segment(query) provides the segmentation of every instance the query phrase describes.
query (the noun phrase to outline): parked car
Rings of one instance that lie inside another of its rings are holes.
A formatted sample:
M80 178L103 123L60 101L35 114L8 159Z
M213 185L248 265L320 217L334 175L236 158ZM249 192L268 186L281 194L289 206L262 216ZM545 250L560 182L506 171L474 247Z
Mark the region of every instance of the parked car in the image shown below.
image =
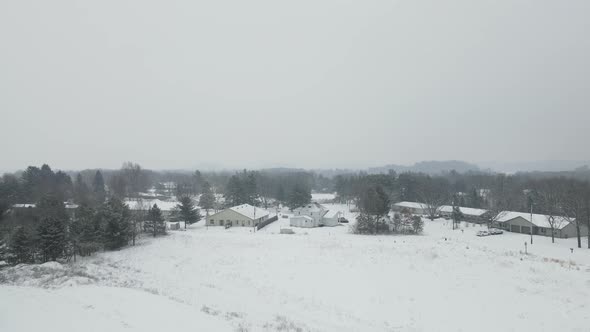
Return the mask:
M503 231L501 229L493 228L489 230L490 235L498 235L503 234Z
M482 237L491 235L490 232L486 231L478 231L476 234L477 236Z
M342 217L338 219L338 222L341 223L349 223L349 222L346 218Z

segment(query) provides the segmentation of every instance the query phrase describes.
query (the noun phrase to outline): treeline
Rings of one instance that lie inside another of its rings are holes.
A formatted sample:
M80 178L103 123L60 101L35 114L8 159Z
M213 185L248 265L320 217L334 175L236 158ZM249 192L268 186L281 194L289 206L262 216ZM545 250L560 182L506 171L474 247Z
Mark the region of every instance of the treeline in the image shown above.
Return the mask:
M245 204L268 207L272 204L282 203L294 208L310 202L312 188L326 185L326 179L309 172L280 170L228 172L156 172L144 169L138 164L127 162L118 170L85 170L76 173L52 170L49 165L31 166L23 171L12 174L4 174L0 179L0 261L5 259L12 263L44 262L49 260L66 259L89 255L100 250L115 250L135 242L140 233L156 236L166 232L165 218L157 205L131 211L123 200L157 197L161 194L163 199L174 199L178 201L177 207L167 219L173 221L182 221L186 225L199 221L202 217L195 204L208 211L226 206Z

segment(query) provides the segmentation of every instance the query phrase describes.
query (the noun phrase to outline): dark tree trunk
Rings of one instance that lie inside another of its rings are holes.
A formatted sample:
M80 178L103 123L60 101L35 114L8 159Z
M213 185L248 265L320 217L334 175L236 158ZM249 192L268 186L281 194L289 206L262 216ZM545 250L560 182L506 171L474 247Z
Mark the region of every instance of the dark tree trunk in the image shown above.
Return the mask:
M580 224L578 220L576 220L576 230L577 236L578 248L581 248L581 239L580 228Z

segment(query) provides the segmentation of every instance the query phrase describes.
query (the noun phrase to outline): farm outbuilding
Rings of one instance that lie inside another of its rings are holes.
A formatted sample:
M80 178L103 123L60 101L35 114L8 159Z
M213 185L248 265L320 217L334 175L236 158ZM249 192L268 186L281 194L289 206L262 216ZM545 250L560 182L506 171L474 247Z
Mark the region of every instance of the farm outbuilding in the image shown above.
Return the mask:
M334 210L330 210L326 212L322 218L321 224L325 226L335 226L339 225L339 218L340 218L342 214L340 211Z
M290 218L290 226L295 227L310 228L317 227L319 226L319 222L318 222L314 219L308 216L303 215L301 216L294 216Z

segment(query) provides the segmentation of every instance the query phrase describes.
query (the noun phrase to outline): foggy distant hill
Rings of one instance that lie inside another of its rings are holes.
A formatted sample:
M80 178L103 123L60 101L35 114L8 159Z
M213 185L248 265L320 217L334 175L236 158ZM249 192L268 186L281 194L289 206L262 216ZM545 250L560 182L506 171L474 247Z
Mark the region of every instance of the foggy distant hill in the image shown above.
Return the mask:
M480 171L480 169L477 165L462 161L453 160L449 161L422 161L410 166L398 165L393 164L380 167L369 168L368 172L372 174L375 173L387 173L389 170L393 170L398 173L407 172L419 172L429 174L438 174L454 170L460 173L465 173L471 171Z
M489 169L495 172L511 173L524 172L556 172L571 171L590 164L590 160L545 160L543 161L508 162L500 162L496 161L479 163L479 166L484 169Z
M426 161L418 162L412 165L401 165L391 164L383 166L360 169L314 169L315 172L330 177L342 174L355 173L360 171L372 174L388 173L391 169L397 173L411 172L422 173L433 175L444 173L454 170L460 173L464 173L472 171L477 172L482 170L477 165L463 161L451 160L449 161Z

